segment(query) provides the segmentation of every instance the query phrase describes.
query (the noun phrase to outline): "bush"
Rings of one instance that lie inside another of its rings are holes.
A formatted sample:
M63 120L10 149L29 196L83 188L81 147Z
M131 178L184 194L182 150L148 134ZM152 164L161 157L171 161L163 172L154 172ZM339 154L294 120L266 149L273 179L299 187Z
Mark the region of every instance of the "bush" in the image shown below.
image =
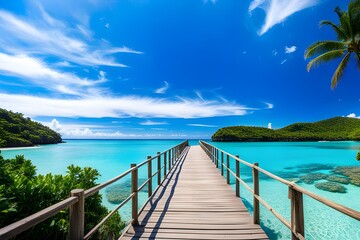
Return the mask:
M70 165L66 175L54 175L50 174L44 175L36 175L36 170L30 160L26 160L21 154L12 159L5 160L0 154L0 227L3 227L37 212L68 197L71 190L76 188L87 189L95 186L99 174L97 170L85 167L83 169L77 166ZM60 212L53 217L39 224L27 231L18 235L15 239L66 239L69 226L69 209ZM86 199L85 208L85 233L89 231L97 224L108 214L108 210L101 204L102 199L100 194L97 193ZM111 219L93 239L108 239L107 236L119 236L124 224L121 220L120 215L115 214Z

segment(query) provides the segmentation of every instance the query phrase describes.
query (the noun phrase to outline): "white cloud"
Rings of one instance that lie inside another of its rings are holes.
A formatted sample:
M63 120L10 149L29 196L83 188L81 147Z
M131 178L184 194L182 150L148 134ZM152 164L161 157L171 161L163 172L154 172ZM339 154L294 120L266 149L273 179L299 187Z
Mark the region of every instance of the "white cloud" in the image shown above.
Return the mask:
M218 1L216 0L203 0L204 3L211 2L214 4Z
M92 33L85 26L77 25L75 29L63 22L61 22L53 18L42 9L41 9L44 21L36 20L29 18L20 18L7 11L0 10L0 29L1 33L0 40L0 49L14 55L22 54L29 55L50 55L58 57L63 60L81 65L96 66L102 65L120 67L125 67L127 66L116 61L112 54L119 53L132 53L139 54L139 51L131 51L131 49L125 47L121 48L111 47L106 41L105 43L95 39L82 39L83 37L90 38Z
M269 109L273 109L274 107L274 105L272 103L264 102L266 105L268 110Z
M296 51L297 47L295 46L287 47L286 45L285 49L285 53L287 54L292 53Z
M279 64L283 65L286 61L287 63L287 59L284 60Z
M50 127L54 130L60 130L61 129L61 125L60 125L59 121L58 121L55 119L53 119L50 124Z
M201 127L214 128L219 126L214 125L200 124L187 124L188 126Z
M168 129L164 128L151 128L151 130L160 131L165 131Z
M101 71L99 73L99 79L93 80L85 78L81 78L71 73L62 72L51 68L45 63L39 59L33 58L26 55L17 55L13 56L6 54L0 52L0 73L6 75L19 77L30 81L38 86L58 92L73 95L82 95L87 94L85 90L106 81L105 72Z
M167 93L165 92L169 89L169 85L167 81L164 81L164 84L166 84L162 87L155 90L154 93L161 94Z
M278 53L276 49L272 51L272 53L275 57Z
M39 97L34 96L0 93L0 107L22 113L31 117L40 116L67 117L87 117L91 118L110 117L114 117L123 118L128 117L151 118L198 118L222 116L237 116L247 114L249 110L254 110L256 109L233 103L227 103L216 101L207 101L187 99L175 100L171 100L159 98L150 98L135 96L111 97L90 97L79 99L62 99Z
M111 27L110 26L109 22L108 24L107 22L104 26L107 28Z
M168 125L168 123L164 121L160 122L150 121L152 120L147 120L145 121L140 123L140 125L150 126L161 125Z
M267 32L271 28L275 25L284 22L287 18L293 14L302 10L319 4L320 0L254 0L250 3L249 10L250 15L255 9L260 8L264 10L266 15L264 24L258 34L261 35Z
M266 0L254 0L250 3L249 8L248 10L249 12L250 13L257 8L262 5L265 1Z
M272 123L268 123L268 129L272 129Z
M358 116L354 113L350 113L352 114L348 114L347 117L352 118L359 118L360 120L360 116Z

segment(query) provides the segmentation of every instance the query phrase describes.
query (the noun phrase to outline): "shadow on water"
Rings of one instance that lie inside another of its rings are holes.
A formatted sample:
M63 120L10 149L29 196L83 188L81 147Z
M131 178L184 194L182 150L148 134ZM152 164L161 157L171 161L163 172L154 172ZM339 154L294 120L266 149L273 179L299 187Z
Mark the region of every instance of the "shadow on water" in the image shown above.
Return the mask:
M282 237L281 233L267 227L264 222L260 220L260 225L262 229L263 229L269 238L271 240L276 240L281 238ZM253 214L253 207L251 203L244 198L241 198L245 206L251 214L252 212Z

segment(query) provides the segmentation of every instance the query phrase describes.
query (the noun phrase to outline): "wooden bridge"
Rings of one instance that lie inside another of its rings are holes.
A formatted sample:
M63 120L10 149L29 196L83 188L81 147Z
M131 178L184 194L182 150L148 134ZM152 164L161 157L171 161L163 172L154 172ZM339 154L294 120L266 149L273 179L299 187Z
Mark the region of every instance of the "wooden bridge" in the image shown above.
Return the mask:
M139 216L138 221L138 225L132 226L125 232L121 239L222 239L269 239L259 225L253 223L253 219L240 199L236 197L234 192L230 186L226 184L223 178L211 162L210 158L206 154L199 146L193 146L187 149L187 155L180 159L162 184L157 193L153 196Z
M146 160L138 165L132 164L130 169L118 176L106 182L87 190L77 189L73 190L70 197L26 218L0 229L0 240L12 238L65 209L70 207L70 218L69 239L79 240L88 239L116 212L131 200L132 212L132 218L129 225L124 231L120 239L269 239L260 226L260 203L285 225L291 231L292 239L305 239L303 195L304 194L342 213L360 221L360 212L351 209L331 201L306 190L259 167L257 163L252 164L244 161L205 142L200 141L200 146L188 147L188 141L184 142L153 157L149 156ZM84 233L84 206L86 202L86 198L106 187L131 174L132 188L131 194L88 233ZM291 222L283 217L264 200L260 197L259 172L289 187L289 197L291 204ZM252 217L242 202L240 196L240 183L253 194L253 212ZM253 189L241 179L239 165L252 168L253 182ZM148 198L143 207L139 208L138 194L146 185L148 189ZM138 170L143 167L147 167L147 181L139 183ZM230 175L235 178L235 192L230 186ZM230 167L230 161L234 162L235 170ZM153 185L157 186L153 192Z

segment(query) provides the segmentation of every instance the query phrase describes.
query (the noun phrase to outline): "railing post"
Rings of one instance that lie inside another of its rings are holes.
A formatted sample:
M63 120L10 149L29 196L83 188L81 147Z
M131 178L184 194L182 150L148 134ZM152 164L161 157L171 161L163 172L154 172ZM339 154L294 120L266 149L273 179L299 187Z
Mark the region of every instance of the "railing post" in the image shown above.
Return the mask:
M216 148L212 147L213 153L212 155L213 163L215 163L215 149Z
M225 153L221 152L221 173L222 177L224 174L224 165L223 167L224 161L224 154Z
M171 157L171 161L175 161L175 154L174 147L171 152L172 153ZM170 153L169 156L170 158Z
M84 203L85 199L84 194L84 190L82 189L75 189L71 191L71 195L72 197L76 197L78 198L78 202L74 204L70 207L70 223L69 238L73 240L83 240L84 236Z
M227 177L227 184L230 184L230 170L229 172L230 164L230 157L231 156L227 155L227 160L226 164L227 168L226 171L227 175L226 173Z
M238 179L239 177L240 179L240 162L236 159L239 159L239 155L236 155L235 161L236 169L236 195L238 197L240 197L240 183Z
M255 196L255 195L259 196L259 177L258 170L253 167L252 169L253 177L254 192L253 203L253 223L256 224L260 224L260 210L259 201ZM254 166L258 166L258 163L254 163Z
M216 155L215 153L216 159L216 168L218 168L218 159L219 151L216 147Z
M303 193L299 192L290 186L289 187L289 198L291 198L291 224L292 236L292 240L296 240L300 239L293 233L295 232L300 234L304 237L305 237L304 226L304 222L303 201Z
M132 193L134 193L133 197L132 198L132 225L137 225L139 224L138 219L138 170L137 168L133 170L131 175L132 181ZM137 167L136 166L136 164L131 164L131 168Z
M164 155L164 180L167 174L167 156L165 152Z
M161 165L160 152L157 152L158 157L157 158L157 165L158 175L157 173L158 179L158 185L162 184L161 183Z
M170 154L169 154L168 158L169 172L172 167L174 163L171 161ZM165 156L167 153L169 152L165 152Z
M150 160L151 158L151 156L146 157L148 158L148 180L149 178L148 187L148 197L150 198L152 194L152 161Z

